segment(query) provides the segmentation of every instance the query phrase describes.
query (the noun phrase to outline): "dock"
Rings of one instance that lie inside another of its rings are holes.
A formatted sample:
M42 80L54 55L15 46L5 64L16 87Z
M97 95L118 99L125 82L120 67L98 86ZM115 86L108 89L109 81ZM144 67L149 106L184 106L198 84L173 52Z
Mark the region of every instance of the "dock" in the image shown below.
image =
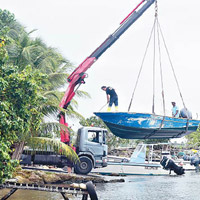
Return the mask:
M89 195L91 200L98 200L94 185L92 185L94 184L90 181L85 184L78 184L76 183L68 185L61 185L57 184L53 185L52 184L48 185L28 184L26 183L6 182L0 185L0 189L4 189L7 188L11 189L5 196L1 198L1 200L5 200L12 196L18 189L23 190L33 190L37 191L56 192L61 193L62 196L64 200L69 200L68 196L70 195L74 197L81 196L82 196L82 200L87 200Z

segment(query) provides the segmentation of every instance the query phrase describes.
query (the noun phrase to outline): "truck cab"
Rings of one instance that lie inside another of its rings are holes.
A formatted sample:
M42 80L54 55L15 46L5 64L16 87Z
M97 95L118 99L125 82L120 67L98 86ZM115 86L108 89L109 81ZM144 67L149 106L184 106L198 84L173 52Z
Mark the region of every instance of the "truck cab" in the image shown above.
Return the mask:
M74 169L75 173L82 174L86 174L90 172L93 168L104 167L108 166L107 165L107 153L106 136L107 130L105 129L100 128L96 127L83 127L78 130L76 142L76 150L77 154L79 157L80 161L78 161L74 167Z

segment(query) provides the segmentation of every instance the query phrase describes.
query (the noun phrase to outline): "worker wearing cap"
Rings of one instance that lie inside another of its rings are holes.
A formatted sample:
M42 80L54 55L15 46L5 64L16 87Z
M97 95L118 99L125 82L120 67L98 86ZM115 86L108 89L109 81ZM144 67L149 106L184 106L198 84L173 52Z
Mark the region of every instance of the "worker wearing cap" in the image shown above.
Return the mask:
M111 111L112 104L114 103L115 107L115 111L118 111L118 97L116 92L114 91L116 90L111 87L102 86L101 89L105 91L106 91L107 97L107 103L109 103L107 110L108 112Z
M171 102L173 107L172 108L172 116L176 118L180 117L179 116L179 108L177 107L175 102Z

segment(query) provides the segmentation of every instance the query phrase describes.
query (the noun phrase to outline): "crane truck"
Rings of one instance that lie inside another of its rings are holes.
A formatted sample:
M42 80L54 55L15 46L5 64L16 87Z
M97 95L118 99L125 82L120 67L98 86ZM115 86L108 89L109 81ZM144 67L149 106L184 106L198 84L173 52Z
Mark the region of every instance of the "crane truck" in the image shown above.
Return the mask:
M129 27L157 0L142 0L133 10L127 17L123 19L118 28L110 35L106 39L100 46L77 67L67 79L68 83L68 87L59 105L60 108L66 110L80 85L85 83L85 79L87 76L85 72L89 69L108 48L112 46ZM106 130L104 129L92 127L83 127L78 130L76 144L76 152L79 157L80 161L74 166L74 170L76 173L85 174L89 173L93 168L102 167L107 167L106 159L107 155L106 134ZM33 163L40 164L56 164L61 166L65 164L66 159L62 156L52 155L53 157L48 159L48 155L37 155L37 154L32 157L26 157L26 159ZM70 143L70 135L68 129L61 129L60 134L61 138L61 142L68 144ZM63 125L68 126L65 117L65 113L61 111L59 114L59 122ZM90 140L89 136L91 133L95 135L95 140ZM57 160L54 163L53 159L55 156ZM50 162L46 162L46 160Z

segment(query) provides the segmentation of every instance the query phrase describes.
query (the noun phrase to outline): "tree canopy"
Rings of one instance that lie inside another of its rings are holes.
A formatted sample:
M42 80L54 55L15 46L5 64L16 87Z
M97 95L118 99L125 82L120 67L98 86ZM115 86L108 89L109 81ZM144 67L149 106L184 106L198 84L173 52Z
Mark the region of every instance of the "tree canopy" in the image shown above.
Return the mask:
M197 130L197 131L194 132L186 136L186 137L188 141L187 140L188 145L194 148L199 148L200 146L200 126Z

